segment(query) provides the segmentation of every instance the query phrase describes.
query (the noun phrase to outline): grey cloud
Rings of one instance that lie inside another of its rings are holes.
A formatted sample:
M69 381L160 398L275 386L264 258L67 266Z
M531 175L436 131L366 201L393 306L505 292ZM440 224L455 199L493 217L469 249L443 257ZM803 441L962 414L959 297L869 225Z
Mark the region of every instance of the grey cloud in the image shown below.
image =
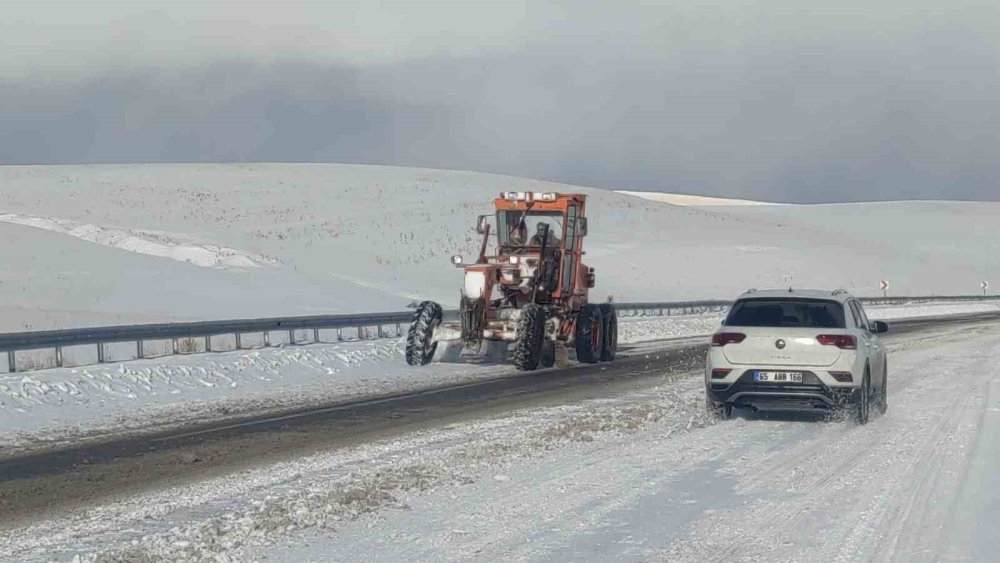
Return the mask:
M608 188L657 190L784 201L816 202L911 198L1000 199L996 178L1000 172L1000 78L995 71L996 49L972 36L943 31L892 41L768 40L732 47L692 46L654 54L594 43L566 41L529 44L511 53L457 58L434 57L361 67L290 58L268 64L230 59L190 69L155 69L105 74L74 82L9 81L0 86L0 163L309 161L374 163L468 169L543 178Z

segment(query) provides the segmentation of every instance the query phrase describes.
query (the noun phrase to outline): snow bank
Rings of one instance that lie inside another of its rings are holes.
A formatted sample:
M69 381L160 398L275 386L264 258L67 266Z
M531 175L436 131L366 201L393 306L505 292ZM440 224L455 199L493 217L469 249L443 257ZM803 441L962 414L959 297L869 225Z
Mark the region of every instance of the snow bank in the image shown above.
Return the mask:
M200 245L185 241L179 236L166 233L136 230L120 230L54 218L12 213L0 214L0 222L21 225L63 234L89 242L140 254L167 258L204 267L237 269L258 267L273 261L261 256L253 256L234 249L212 245Z
M872 307L866 308L866 313L870 319L885 319L953 315L989 312L1000 310L1000 303L992 302L985 302L981 303L931 303Z
M621 343L635 343L710 334L716 330L725 316L725 313L711 313L702 315L690 315L663 317L643 317L631 318L621 317L619 324L619 339Z

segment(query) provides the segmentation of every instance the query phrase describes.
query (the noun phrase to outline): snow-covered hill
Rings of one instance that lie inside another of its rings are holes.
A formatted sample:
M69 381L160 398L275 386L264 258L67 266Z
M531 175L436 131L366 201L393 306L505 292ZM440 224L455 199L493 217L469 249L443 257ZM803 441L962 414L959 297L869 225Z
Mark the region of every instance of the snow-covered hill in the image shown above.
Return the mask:
M782 205L773 203L749 200L711 197L705 196L657 192L633 191L621 190L620 193L662 203L667 203L682 206L699 206L703 207L726 206L761 205Z
M415 299L429 298L455 304L461 275L447 262L450 255L476 253L475 216L490 212L492 199L502 190L577 191L589 194L590 236L587 241L587 262L597 268L599 298L612 293L618 301L729 297L751 286L843 287L861 294L875 294L879 279L889 279L896 294L975 293L981 280L1000 270L1000 243L993 234L1000 221L1000 203L916 202L841 205L682 207L609 191L482 173L371 166L259 164L221 165L10 166L0 171L0 330L141 321L400 309Z

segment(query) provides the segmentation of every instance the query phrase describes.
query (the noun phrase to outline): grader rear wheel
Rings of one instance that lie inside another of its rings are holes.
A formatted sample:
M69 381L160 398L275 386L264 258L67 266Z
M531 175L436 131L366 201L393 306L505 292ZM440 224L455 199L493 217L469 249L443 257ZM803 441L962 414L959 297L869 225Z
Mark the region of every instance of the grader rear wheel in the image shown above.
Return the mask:
M604 303L599 306L601 310L603 321L603 343L600 358L602 362L614 360L616 356L618 340L618 325L616 311L613 305L609 303Z
M555 342L549 340L543 341L540 363L543 368L550 368L555 365L556 357L556 349Z
M576 324L576 343L577 359L584 363L597 363L601 358L603 346L603 318L599 307L591 304L585 304L577 315Z

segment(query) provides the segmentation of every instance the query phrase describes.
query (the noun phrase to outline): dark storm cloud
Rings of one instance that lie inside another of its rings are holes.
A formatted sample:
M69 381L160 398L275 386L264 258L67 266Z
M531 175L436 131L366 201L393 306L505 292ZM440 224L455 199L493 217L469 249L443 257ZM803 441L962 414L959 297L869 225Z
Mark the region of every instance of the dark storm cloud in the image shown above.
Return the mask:
M404 104L360 88L358 71L347 67L287 61L265 66L256 63L228 61L209 65L195 70L168 69L101 75L81 82L42 84L27 81L0 86L0 160L7 163L207 162L252 161L320 161L381 162L393 159L396 143L411 141L397 132L400 127L420 128L424 120L435 119L435 110L429 106L411 110Z
M996 73L997 50L972 36L940 31L893 41L769 40L727 47L698 44L653 55L596 43L566 41L527 45L503 55L435 56L377 65L349 66L300 58L265 64L246 59L140 71L105 71L82 79L59 82L15 78L0 85L0 163L309 161L375 163L480 170L620 189L655 190L771 200L809 202L913 198L1000 199L1000 73Z

